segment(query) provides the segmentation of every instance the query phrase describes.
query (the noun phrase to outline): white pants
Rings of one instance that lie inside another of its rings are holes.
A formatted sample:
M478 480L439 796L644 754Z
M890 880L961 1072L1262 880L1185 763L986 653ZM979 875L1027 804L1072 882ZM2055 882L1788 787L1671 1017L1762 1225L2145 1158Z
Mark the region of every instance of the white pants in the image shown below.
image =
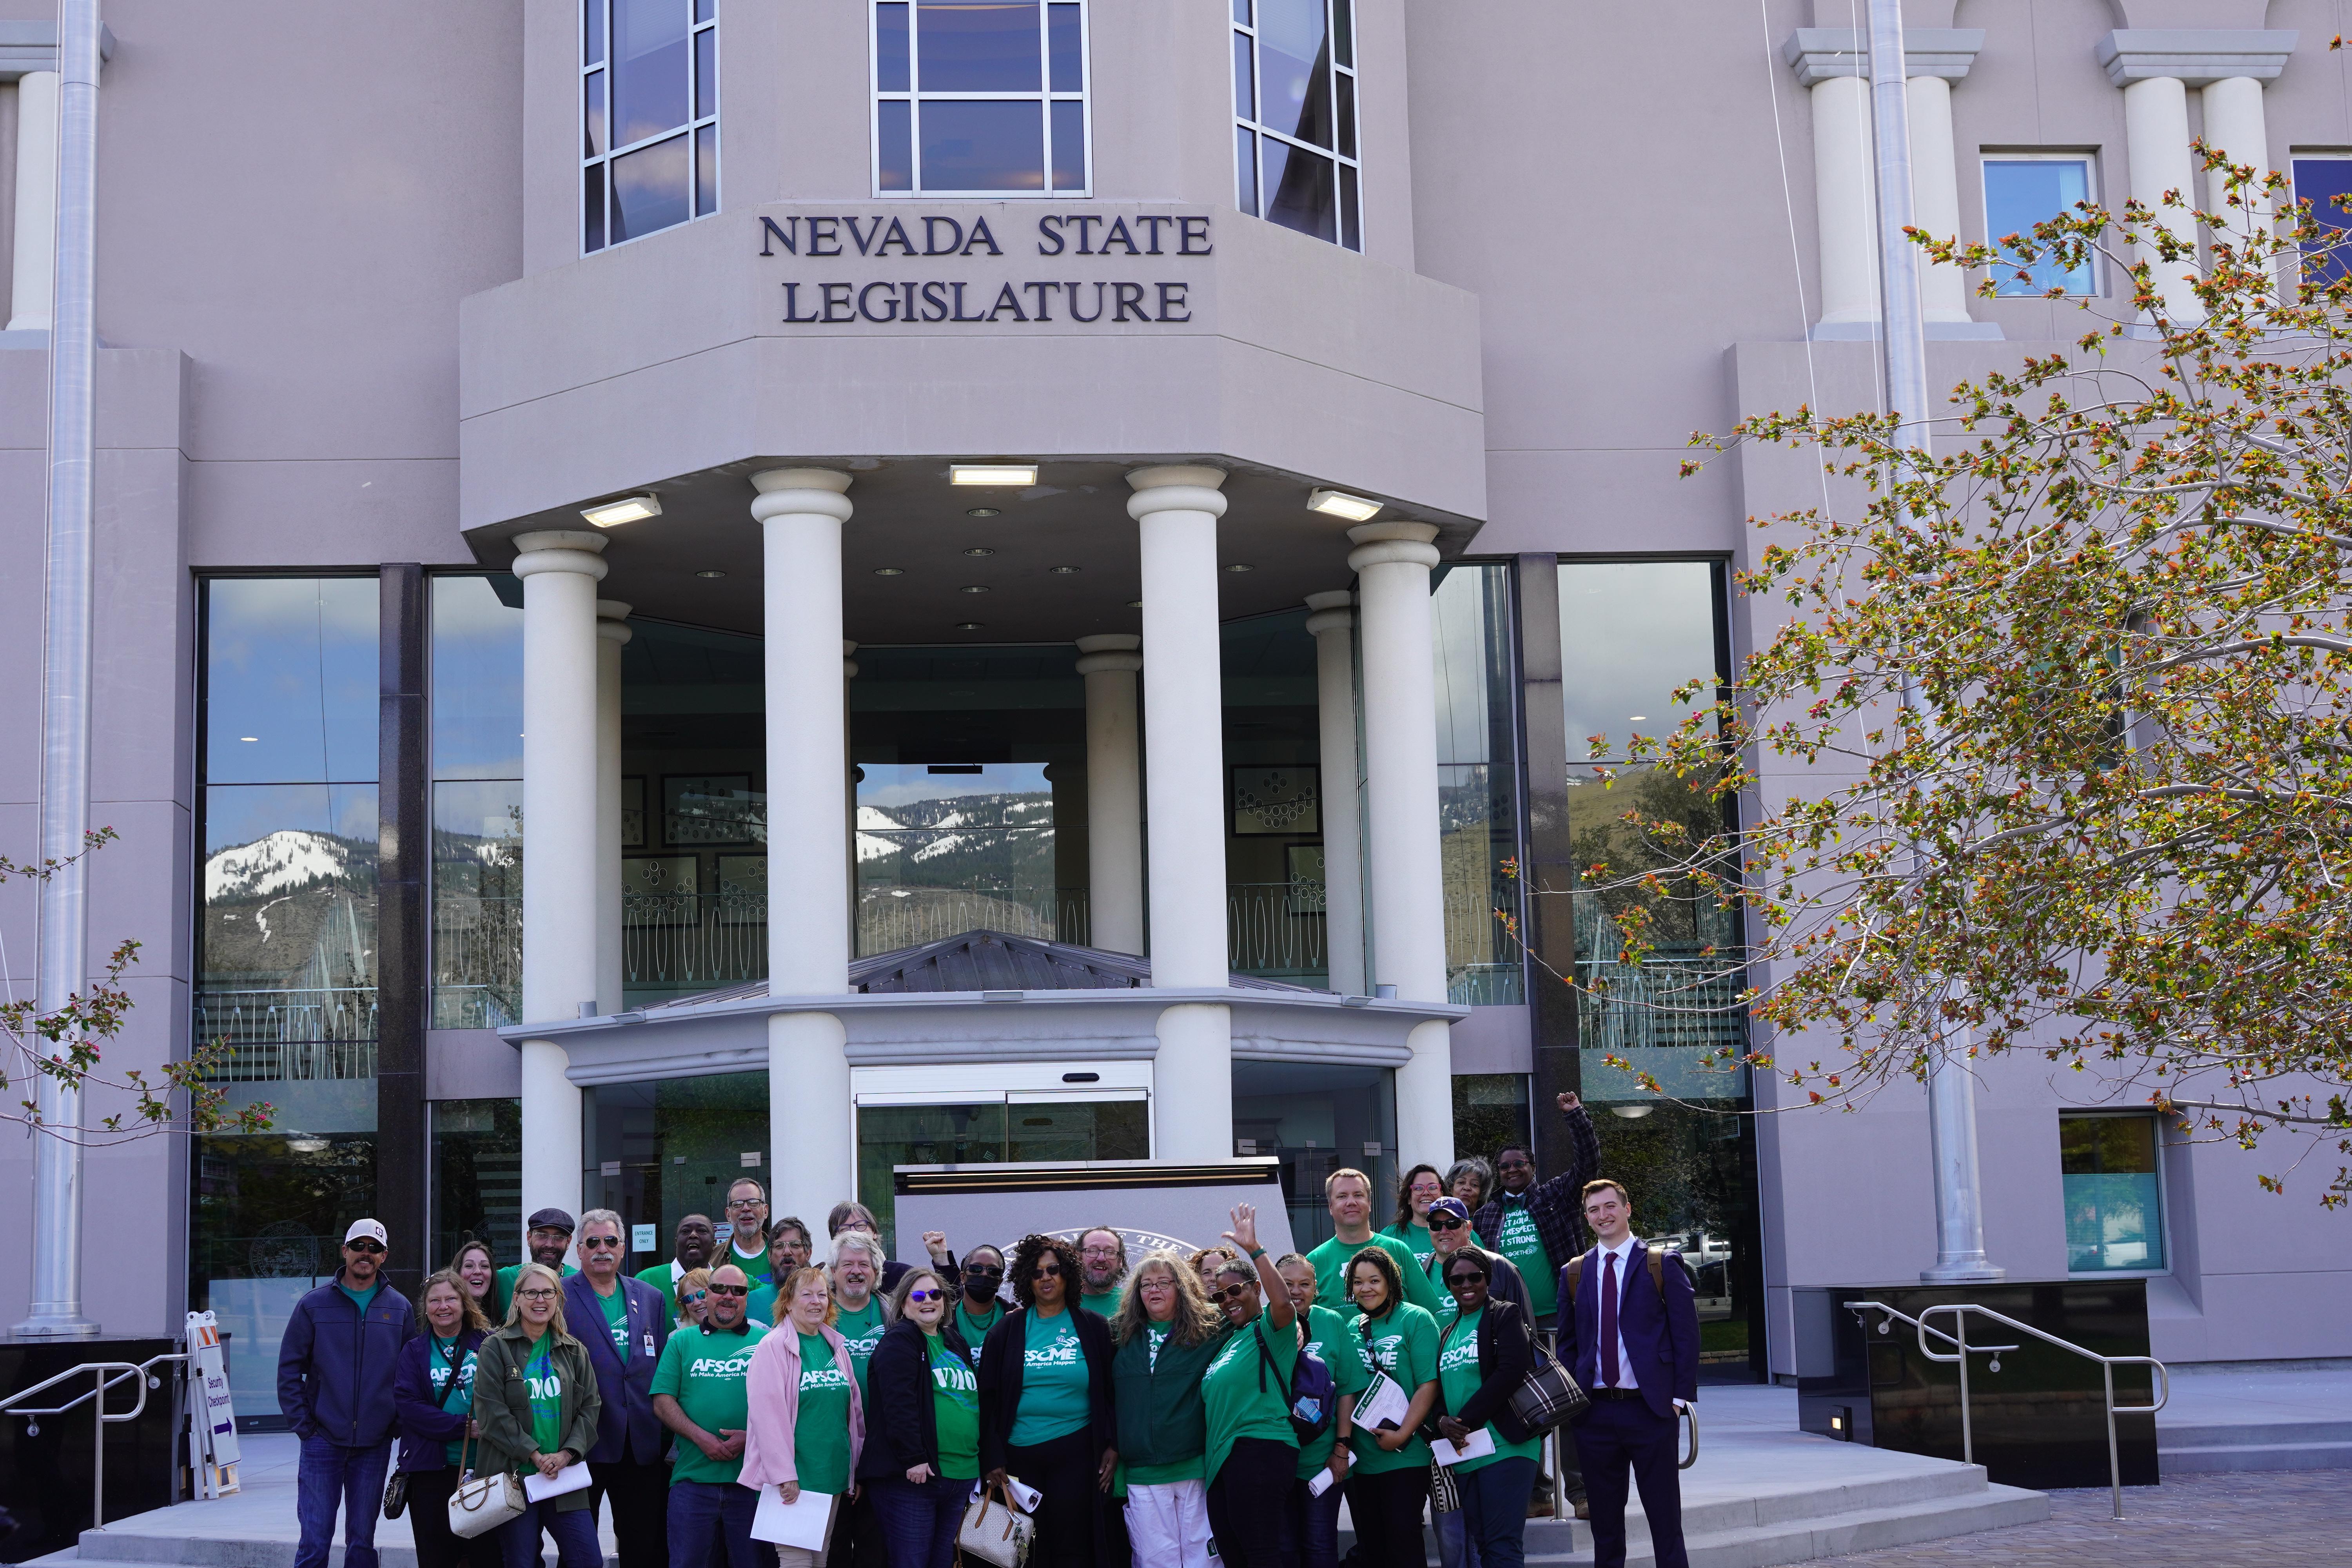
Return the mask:
M1211 1568L1211 1536L1206 1502L1206 1483L1199 1479L1152 1485L1129 1485L1125 1515L1132 1546L1135 1568Z

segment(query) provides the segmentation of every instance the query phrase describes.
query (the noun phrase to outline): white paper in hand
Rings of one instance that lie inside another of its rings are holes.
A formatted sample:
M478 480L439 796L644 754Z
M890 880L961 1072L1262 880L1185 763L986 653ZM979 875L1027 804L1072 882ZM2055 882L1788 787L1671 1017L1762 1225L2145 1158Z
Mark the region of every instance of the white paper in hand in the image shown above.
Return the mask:
M778 1487L772 1485L759 1488L759 1499L750 1535L755 1540L824 1553L836 1497L802 1489L793 1503L784 1503Z
M1383 1373L1374 1372L1370 1384L1359 1398L1353 1417L1356 1426L1394 1431L1400 1426L1408 1412L1410 1402L1400 1386Z
M1433 1455L1439 1464L1450 1467L1496 1453L1496 1443L1490 1428L1481 1427L1458 1447L1450 1441L1443 1438L1435 1439L1431 1446Z
M1034 1515L1042 1500L1042 1492L1008 1475L1006 1489L1012 1500L1023 1512Z
M1335 1484L1333 1474L1327 1465L1319 1470L1308 1480L1307 1489L1310 1498L1319 1498Z
M593 1479L589 1467L584 1463L575 1461L568 1465L551 1480L534 1468L522 1478L526 1499L534 1503L590 1488Z

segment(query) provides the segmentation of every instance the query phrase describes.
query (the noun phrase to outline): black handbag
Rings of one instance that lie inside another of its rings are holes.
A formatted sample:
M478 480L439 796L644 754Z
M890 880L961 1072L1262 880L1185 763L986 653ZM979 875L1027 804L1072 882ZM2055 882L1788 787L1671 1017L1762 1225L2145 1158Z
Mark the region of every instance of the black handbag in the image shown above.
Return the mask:
M1580 1417L1590 1407L1589 1396L1551 1351L1538 1340L1535 1346L1535 1368L1507 1401L1511 1414L1533 1436Z
M383 1500L383 1517L387 1520L398 1519L404 1510L407 1476L405 1472L394 1469L388 1478Z

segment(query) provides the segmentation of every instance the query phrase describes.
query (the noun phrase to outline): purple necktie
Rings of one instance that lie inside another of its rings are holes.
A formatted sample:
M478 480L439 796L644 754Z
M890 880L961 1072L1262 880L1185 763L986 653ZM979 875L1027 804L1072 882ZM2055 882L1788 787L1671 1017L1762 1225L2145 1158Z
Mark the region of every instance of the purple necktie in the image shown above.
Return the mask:
M1601 1382L1603 1386L1615 1387L1620 1376L1618 1348L1618 1292L1615 1272L1617 1256L1612 1253L1607 1255L1601 1289L1600 1321Z

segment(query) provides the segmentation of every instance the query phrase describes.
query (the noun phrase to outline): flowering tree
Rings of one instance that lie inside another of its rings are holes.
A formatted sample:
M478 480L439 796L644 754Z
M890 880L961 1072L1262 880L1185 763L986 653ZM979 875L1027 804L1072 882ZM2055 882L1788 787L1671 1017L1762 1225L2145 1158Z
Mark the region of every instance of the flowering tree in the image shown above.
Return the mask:
M273 1108L265 1101L232 1111L226 1108L226 1091L206 1081L207 1070L226 1053L224 1042L200 1048L185 1060L166 1062L157 1082L137 1068L125 1069L117 1079L100 1076L102 1044L119 1035L132 1004L121 981L135 960L141 943L126 940L110 953L103 980L46 1012L32 998L0 1003L0 1029L9 1043L0 1048L0 1091L22 1094L14 1106L0 1110L0 1121L59 1136L66 1132L43 1120L37 1089L43 1078L83 1090L109 1090L131 1097L130 1108L86 1124L78 1134L84 1142L110 1142L176 1131L203 1133L262 1131L268 1128ZM0 856L0 883L13 879L44 881L117 837L110 827L87 834L82 856L24 865ZM172 1096L186 1096L186 1117L175 1117Z
M1623 754L1695 795L1754 799L1766 754L1797 764L1801 789L1733 836L1698 811L1628 805L1621 851L1582 868L1582 892L1606 909L1633 959L1694 902L1745 908L1751 984L1740 1002L1779 1035L1834 1044L1819 1060L1748 1057L1822 1104L1925 1073L1938 1053L2034 1051L2176 1117L2183 1128L2250 1146L2290 1130L2296 1160L2328 1143L2352 1155L2352 275L2337 247L2347 218L2286 204L2285 183L2208 158L2230 186L2222 212L2084 206L1990 248L1914 236L1935 258L2029 282L2097 253L2134 284L2132 309L2160 341L2133 342L2125 321L2096 319L2074 348L1955 388L1932 455L1901 442L1890 416L1769 414L1695 446L1775 443L1813 450L1861 498L1851 517L1817 510L1781 514L1742 591L1784 597L1793 613L1716 701L1664 737L1635 737ZM2186 269L2203 319L2168 321L2158 279ZM2352 1167L2339 1167L2321 1195L2329 1207L2352 1200ZM1705 1005L1696 989L1656 1005Z

